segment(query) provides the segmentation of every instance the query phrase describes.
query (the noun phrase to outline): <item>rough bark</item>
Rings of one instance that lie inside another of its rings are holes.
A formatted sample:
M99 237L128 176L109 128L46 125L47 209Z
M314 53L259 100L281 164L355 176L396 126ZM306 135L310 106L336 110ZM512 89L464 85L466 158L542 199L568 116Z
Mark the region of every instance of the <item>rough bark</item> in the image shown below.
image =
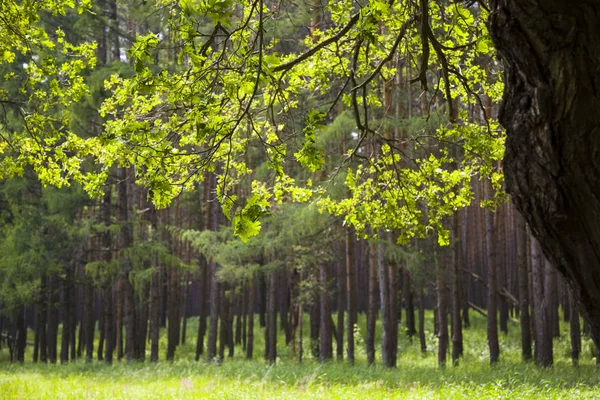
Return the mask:
M538 0L494 0L492 4L490 30L505 68L505 91L499 119L507 129L506 150L504 164L507 189L540 243L544 253L554 266L565 276L589 321L594 340L600 343L600 259L600 226L597 222L600 216L600 159L597 154L600 149L600 82L597 78L600 58L600 24L598 20L600 5L596 2L557 0L551 2Z

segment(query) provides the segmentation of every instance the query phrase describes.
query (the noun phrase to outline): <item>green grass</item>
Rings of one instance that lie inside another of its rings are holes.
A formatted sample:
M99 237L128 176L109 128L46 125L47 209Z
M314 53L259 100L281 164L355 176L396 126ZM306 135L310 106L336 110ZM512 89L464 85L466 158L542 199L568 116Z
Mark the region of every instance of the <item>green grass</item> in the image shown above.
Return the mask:
M262 361L262 331L256 327L256 361L246 362L240 349L236 349L236 356L218 365L205 361L193 362L194 342L179 347L175 362L143 363L116 363L111 367L98 362L88 364L82 361L66 365L35 365L29 361L22 365L12 365L5 361L0 361L0 399L189 399L268 398L295 399L299 398L348 399L358 398L377 399L402 398L446 399L450 398L475 400L493 398L519 399L600 398L600 375L588 350L583 353L580 367L573 369L568 358L569 350L568 330L554 343L555 365L552 369L540 369L520 361L519 333L517 322L511 321L509 334L501 336L501 361L494 367L489 367L485 330L485 319L473 315L473 327L465 332L465 354L458 367L437 368L434 336L428 332L430 351L425 355L420 354L417 340L412 344L402 334L399 345L398 368L392 370L367 366L361 344L356 365L352 366L339 362L320 364L308 355L302 365L290 359L289 349L279 345L280 355L276 366L269 366ZM189 337L194 337L196 325L190 322ZM2 350L0 356L6 359L6 350Z

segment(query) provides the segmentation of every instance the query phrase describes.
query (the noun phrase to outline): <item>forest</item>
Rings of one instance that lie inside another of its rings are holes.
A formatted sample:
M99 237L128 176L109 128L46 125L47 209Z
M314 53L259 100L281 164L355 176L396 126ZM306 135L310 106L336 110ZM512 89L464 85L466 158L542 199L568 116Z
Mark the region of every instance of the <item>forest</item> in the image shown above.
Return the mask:
M478 396L489 398L594 398L599 395L600 291L598 149L597 74L600 6L588 3L499 0L459 1L437 0L0 0L0 391L8 398L459 398Z

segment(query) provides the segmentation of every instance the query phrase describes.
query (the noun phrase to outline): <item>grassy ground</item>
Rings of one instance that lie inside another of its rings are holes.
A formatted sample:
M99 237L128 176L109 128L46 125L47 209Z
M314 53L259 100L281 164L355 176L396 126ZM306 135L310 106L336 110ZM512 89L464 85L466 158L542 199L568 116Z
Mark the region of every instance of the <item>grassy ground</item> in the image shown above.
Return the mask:
M519 334L516 322L511 322L509 334L501 337L501 362L493 367L488 366L485 332L485 319L473 315L473 327L465 332L465 356L458 367L437 368L434 335L428 334L430 350L425 356L420 353L417 341L413 344L403 336L399 344L398 368L392 370L367 366L362 343L359 338L358 362L353 366L338 362L320 364L308 356L302 366L290 359L289 350L280 345L280 357L276 366L267 366L260 358L262 351L260 328L256 330L257 361L245 361L239 349L233 360L227 358L222 365L193 361L194 343L179 347L175 362L143 363L115 363L112 367L96 362L89 364L78 362L67 365L35 365L29 361L22 365L12 365L5 361L0 361L0 399L189 399L270 398L293 399L301 398L346 399L360 398L377 399L405 398L448 399L526 398L539 399L571 398L575 399L600 398L600 375L585 343L580 367L574 368L570 366L568 331L555 341L555 366L547 370L540 370L532 365L520 362ZM0 360L6 360L6 349L0 352ZM191 324L190 337L195 333L195 325Z

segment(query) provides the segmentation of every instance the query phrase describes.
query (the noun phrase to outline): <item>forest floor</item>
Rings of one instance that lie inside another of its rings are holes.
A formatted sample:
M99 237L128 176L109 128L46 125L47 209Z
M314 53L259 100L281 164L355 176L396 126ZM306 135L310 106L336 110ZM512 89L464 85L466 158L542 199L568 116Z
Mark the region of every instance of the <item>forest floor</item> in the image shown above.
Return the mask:
M485 318L472 314L472 327L464 332L465 353L458 366L449 366L443 369L437 367L436 342L432 332L427 332L428 352L421 355L417 338L412 342L402 334L399 343L398 368L389 370L380 366L368 367L365 359L364 344L360 337L357 341L357 361L354 367L338 361L320 364L307 353L302 365L290 359L290 349L280 345L280 354L276 366L268 366L261 358L263 346L261 331L257 325L255 361L245 361L243 352L237 348L233 359L226 358L221 365L194 360L195 342L179 346L175 362L141 363L116 362L112 367L100 362L87 363L80 361L66 365L44 365L31 363L31 353L24 365L7 363L7 349L0 350L0 399L276 399L344 399L367 398L371 400L397 398L422 399L484 399L495 398L518 399L585 399L600 398L600 374L591 355L589 339L584 339L583 352L579 367L573 369L569 357L568 325L563 325L562 337L555 339L554 350L555 366L549 369L540 369L531 364L520 362L519 324L513 320L509 323L509 335L501 334L501 361L493 367L488 364ZM189 321L188 338L195 337L196 324ZM162 338L161 348L166 348L166 338ZM431 312L427 326L432 327Z

